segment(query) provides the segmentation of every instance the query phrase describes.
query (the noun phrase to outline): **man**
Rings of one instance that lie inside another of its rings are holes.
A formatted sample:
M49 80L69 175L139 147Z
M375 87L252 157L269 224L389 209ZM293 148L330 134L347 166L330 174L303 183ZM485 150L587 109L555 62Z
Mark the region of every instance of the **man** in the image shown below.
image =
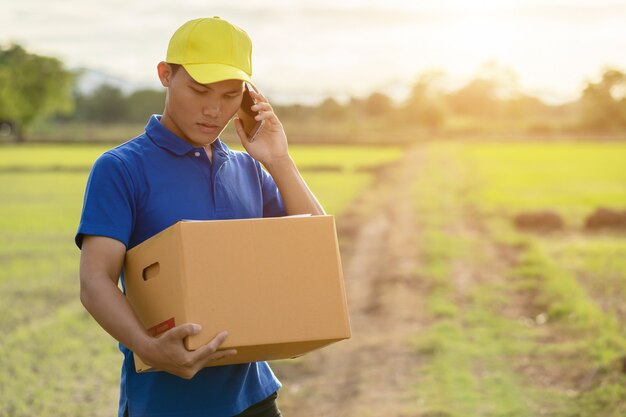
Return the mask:
M118 285L126 251L182 219L202 220L278 216L308 213L325 214L322 208L304 182L288 152L287 140L282 126L265 96L252 92L257 120L264 120L264 126L252 143L248 141L239 119L234 120L237 133L247 153L231 151L218 137L240 107L245 82L251 82L251 42L244 31L224 20L216 17L189 21L177 30L170 41L166 61L158 64L158 75L167 92L163 116L151 116L143 134L101 155L95 163L88 181L81 220L76 236L76 243L81 249L80 279L82 303L104 329L117 340L124 355L118 416L281 416L274 402L280 383L265 362L205 368L208 363L237 353L233 350L217 350L227 337L225 330L202 348L190 352L183 347L183 338L199 331L199 325L186 323L169 330L157 338L149 336L135 315ZM136 352L145 362L161 372L135 373L132 352Z

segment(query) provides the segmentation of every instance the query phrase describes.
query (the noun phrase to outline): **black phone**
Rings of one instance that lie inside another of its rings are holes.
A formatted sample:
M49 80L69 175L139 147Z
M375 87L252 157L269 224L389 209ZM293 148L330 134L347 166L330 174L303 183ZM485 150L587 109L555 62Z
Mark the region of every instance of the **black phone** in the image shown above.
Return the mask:
M263 120L259 121L255 120L255 116L259 113L252 110L250 107L256 103L250 93L250 89L255 89L250 85L244 82L244 90L243 97L240 109L238 111L238 116L242 123L244 130L249 142L253 142L257 135L263 127L264 122Z

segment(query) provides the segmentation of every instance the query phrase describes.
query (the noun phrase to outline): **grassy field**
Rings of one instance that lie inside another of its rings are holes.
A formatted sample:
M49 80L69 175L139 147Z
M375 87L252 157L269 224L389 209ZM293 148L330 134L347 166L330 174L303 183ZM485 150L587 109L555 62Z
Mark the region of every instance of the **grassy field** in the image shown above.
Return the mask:
M89 168L93 162L107 147L83 145L13 145L0 147L0 295L3 301L0 308L0 416L103 416L112 414L118 398L118 382L121 357L113 340L103 332L84 310L78 298L78 266L79 250L72 244L82 205L82 198ZM373 178L371 167L387 163L401 155L400 149L390 148L384 150L364 147L294 147L292 152L309 184L329 213L339 215L346 206ZM319 166L334 166L335 172L320 171Z
M532 416L585 417L626 415L626 380L621 369L626 352L626 239L623 232L587 233L581 228L585 217L599 206L626 209L626 146L622 144L470 144L433 142L423 145L419 178L407 178L406 196L414 201L418 227L415 233L420 246L420 288L428 291L426 309L428 320L425 332L406 335L421 364L415 384L406 388L416 400L407 407L407 415L449 417L503 417ZM117 405L120 356L114 341L89 317L78 300L78 251L73 242L89 167L106 146L70 145L0 146L0 295L4 301L0 306L0 416L110 416ZM293 146L292 153L307 180L329 213L339 215L373 179L376 168L401 156L401 149L339 146ZM565 230L549 234L520 232L512 226L512 217L520 211L552 209L565 219Z
M418 410L425 415L452 416L622 416L626 414L626 379L621 371L626 348L623 323L626 294L626 240L623 232L585 233L581 226L585 217L598 207L626 209L626 147L622 144L521 144L431 145L426 147L422 175L429 180L417 182L414 189L416 205L420 218L419 238L424 266L419 272L431 292L427 308L431 321L427 331L413 336L416 352L425 358L416 392L421 404ZM512 217L520 211L552 209L565 219L566 230L551 234L521 233L512 226Z

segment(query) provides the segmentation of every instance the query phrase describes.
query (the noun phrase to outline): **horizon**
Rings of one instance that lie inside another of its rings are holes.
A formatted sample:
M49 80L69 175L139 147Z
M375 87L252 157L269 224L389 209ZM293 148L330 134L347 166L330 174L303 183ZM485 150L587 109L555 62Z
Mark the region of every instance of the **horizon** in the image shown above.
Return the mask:
M218 15L245 29L253 40L253 78L266 94L281 104L296 103L313 104L329 96L343 102L349 97L363 97L375 91L382 92L397 100L406 95L419 75L427 71L442 70L448 75L448 88L455 88L475 77L485 63L492 62L515 73L517 86L523 93L535 96L550 104L564 103L577 99L586 81L598 79L604 67L626 70L626 24L626 1L554 1L547 5L536 0L483 1L479 4L448 0L433 4L395 0L341 2L300 0L286 7L275 1L265 3L263 9L251 1L216 7L189 0L175 6L165 1L124 3L119 0L76 2L59 0L52 11L44 0L25 0L17 4L10 4L0 17L0 43L17 42L31 52L60 58L68 69L83 67L108 74L142 87L162 89L156 76L156 64L163 59L170 36L184 22L195 17Z

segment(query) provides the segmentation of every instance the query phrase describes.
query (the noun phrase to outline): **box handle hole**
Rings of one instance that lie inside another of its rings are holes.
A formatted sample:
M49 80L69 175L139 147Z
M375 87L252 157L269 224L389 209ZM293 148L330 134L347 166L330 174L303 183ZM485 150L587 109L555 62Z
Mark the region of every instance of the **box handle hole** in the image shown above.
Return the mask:
M160 268L159 262L156 262L152 264L143 269L142 274L144 281L146 281L155 277L159 274Z

